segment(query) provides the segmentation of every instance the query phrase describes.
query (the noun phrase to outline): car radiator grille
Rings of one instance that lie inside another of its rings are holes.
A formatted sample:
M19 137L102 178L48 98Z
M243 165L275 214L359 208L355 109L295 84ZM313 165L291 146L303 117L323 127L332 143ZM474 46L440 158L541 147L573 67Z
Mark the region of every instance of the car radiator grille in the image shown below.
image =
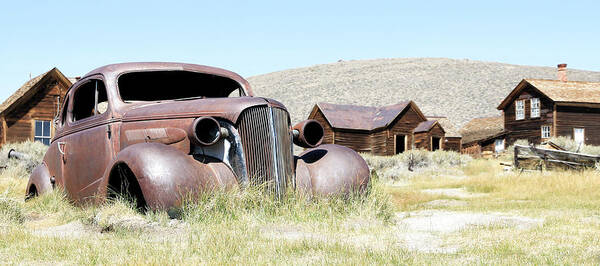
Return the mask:
M241 115L238 124L238 129L242 142L246 161L248 177L251 184L265 184L267 189L273 192L279 197L283 195L289 182L293 180L293 164L292 141L288 111L278 108L274 108L265 106L247 108Z

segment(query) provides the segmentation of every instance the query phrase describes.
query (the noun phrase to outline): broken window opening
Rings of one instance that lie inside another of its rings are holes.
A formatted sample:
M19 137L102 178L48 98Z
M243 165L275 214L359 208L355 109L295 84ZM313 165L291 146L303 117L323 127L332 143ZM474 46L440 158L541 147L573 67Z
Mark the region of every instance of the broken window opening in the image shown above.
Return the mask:
M100 80L90 80L90 81L81 86L75 91L73 99L73 121L77 121L97 115L102 114L107 110L108 100L104 83Z
M221 98L246 96L240 84L233 80L228 78L209 74L185 71L148 71L146 72L134 72L121 75L118 80L118 86L121 99L125 102L148 101L185 100L207 98Z

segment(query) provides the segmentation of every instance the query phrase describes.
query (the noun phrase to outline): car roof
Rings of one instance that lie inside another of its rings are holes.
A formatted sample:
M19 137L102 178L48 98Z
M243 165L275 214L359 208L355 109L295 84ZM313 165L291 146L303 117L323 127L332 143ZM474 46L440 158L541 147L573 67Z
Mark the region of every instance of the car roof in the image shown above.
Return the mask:
M236 73L224 69L202 65L184 63L164 62L132 62L128 63L111 64L97 68L87 73L84 77L100 74L106 77L116 77L123 73L141 71L187 71L209 74L229 78L237 82L248 92L252 95L252 91L248 82L242 77Z

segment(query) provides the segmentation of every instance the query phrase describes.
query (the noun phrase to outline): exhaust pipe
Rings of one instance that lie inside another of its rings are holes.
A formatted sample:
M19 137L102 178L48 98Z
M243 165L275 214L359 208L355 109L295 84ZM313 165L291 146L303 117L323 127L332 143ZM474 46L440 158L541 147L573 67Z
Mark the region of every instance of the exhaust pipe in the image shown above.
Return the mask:
M306 120L297 124L292 128L293 138L294 144L306 148L312 148L318 146L322 143L324 134L324 130L322 126L318 121L314 120Z

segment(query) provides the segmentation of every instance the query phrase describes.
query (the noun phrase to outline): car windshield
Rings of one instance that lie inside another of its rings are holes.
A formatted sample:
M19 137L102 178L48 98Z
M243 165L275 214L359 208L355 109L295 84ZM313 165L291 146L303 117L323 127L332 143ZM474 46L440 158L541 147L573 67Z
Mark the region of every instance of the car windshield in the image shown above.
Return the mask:
M126 73L120 76L118 80L118 85L120 96L124 102L151 101L178 100L182 100L203 98L236 97L243 96L244 93L239 83L231 79L224 77L209 74L185 71L149 71L145 72L138 72Z

